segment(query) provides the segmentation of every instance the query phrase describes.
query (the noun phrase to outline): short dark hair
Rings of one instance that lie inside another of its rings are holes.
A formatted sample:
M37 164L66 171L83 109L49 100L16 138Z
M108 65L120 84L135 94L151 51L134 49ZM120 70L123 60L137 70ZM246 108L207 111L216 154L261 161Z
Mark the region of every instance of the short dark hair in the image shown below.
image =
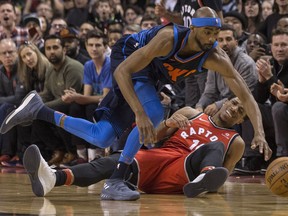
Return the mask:
M286 29L284 29L276 28L272 30L272 38L273 36L284 35L288 35L288 30Z
M59 39L60 41L61 46L64 47L64 42L62 38L58 35L56 34L52 34L54 35L47 35L44 39L44 45L45 45L47 40L54 39Z
M13 2L14 1L8 0L0 0L0 6L1 6L5 4L10 4L12 6L14 14L15 12L16 14L15 5Z
M220 31L232 31L233 35L234 38L237 39L237 34L234 28L232 28L234 27L228 24L223 24L220 29Z
M140 24L141 26L143 22L146 21L155 21L159 26L161 23L160 17L159 19L156 15L152 14L144 14L141 20Z
M104 47L105 46L109 45L108 44L108 39L106 35L101 31L95 30L92 30L88 31L86 36L85 39L86 44L88 40L88 39L93 38L99 38L97 39L102 38L103 40Z

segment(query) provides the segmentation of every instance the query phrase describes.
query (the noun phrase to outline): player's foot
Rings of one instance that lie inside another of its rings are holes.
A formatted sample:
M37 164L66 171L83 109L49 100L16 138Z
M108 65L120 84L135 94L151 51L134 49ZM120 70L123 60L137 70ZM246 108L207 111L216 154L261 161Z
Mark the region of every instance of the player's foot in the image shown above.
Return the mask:
M102 190L101 197L102 200L112 200L127 201L136 200L140 198L140 194L138 191L134 191L128 188L128 187L124 182L123 180L119 179L108 179L104 184L104 186Z
M49 167L47 163L41 155L40 151L36 145L30 145L26 150L24 154L23 161L24 166L29 176L32 186L32 190L36 196L42 197L52 190L55 185L56 180L56 176L54 170Z
M29 122L30 122L35 119L39 111L44 105L44 104L41 98L37 93L36 91L31 91L23 100L21 104L18 108L14 110L6 117L1 126L0 131L3 134L7 132L12 128L17 125L22 124Z
M228 177L229 172L226 168L222 167L218 167L205 173L199 175L199 179L198 177L193 181L186 184L183 188L184 194L188 197L192 198L204 193L217 191L225 182Z

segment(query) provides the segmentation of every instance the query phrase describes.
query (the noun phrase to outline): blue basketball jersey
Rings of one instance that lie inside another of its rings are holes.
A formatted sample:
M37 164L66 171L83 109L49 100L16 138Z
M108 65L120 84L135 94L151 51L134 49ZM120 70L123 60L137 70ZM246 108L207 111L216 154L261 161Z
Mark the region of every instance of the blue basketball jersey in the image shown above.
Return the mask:
M133 79L139 79L144 78L148 76L155 80L159 79L164 83L172 83L180 82L188 76L200 73L204 71L202 67L210 51L217 46L217 42L214 43L213 48L207 51L196 52L189 56L183 57L178 54L186 44L188 40L189 35L191 31L190 29L180 25L170 23L164 26L162 25L154 27L148 30L144 30L134 34L124 37L119 40L118 49L118 55L120 50L124 59L130 55L136 50L148 44L155 36L161 29L168 25L172 25L174 30L174 43L173 48L170 53L166 56L158 57L153 60L147 67L137 73L133 74ZM113 50L117 54L117 44ZM111 56L113 56L113 51ZM113 72L113 65L112 70Z

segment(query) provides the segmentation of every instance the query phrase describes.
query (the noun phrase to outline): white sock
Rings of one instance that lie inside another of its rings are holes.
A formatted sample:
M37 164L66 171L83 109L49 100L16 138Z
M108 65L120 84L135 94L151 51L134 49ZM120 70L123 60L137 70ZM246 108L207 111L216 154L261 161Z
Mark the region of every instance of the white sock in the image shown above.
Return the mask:
M97 154L97 150L96 149L88 148L88 162L90 162L95 159L95 158Z
M77 149L77 154L79 158L84 158L82 159L87 160L87 151L86 150L88 149L84 148L82 149Z

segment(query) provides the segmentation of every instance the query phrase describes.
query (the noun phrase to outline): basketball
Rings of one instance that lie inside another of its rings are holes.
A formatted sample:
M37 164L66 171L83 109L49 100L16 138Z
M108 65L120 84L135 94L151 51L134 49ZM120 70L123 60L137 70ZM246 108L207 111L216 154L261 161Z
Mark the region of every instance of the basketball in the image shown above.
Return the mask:
M288 157L282 157L275 159L268 167L265 176L265 182L267 186L272 193L280 196L287 197L288 195Z

